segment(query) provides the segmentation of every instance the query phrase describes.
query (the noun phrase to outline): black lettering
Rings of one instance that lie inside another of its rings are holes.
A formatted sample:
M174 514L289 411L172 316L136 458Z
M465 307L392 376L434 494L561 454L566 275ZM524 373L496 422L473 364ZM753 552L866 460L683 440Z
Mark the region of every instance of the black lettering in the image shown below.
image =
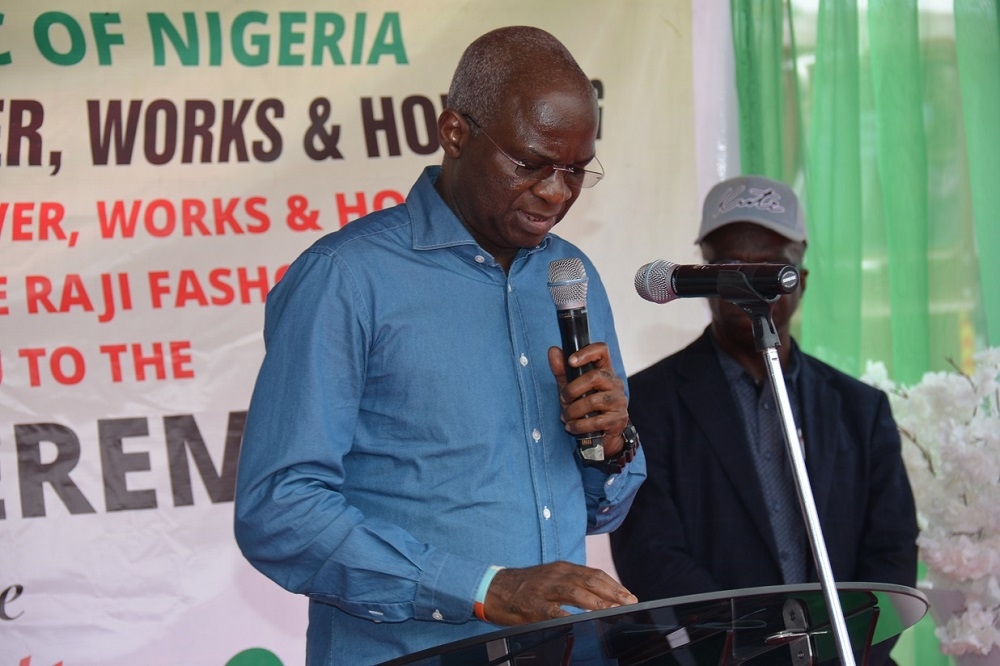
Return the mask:
M257 124L261 131L271 142L271 148L267 150L263 141L256 141L252 143L254 157L261 162L269 162L277 160L281 156L282 146L282 137L270 119L269 114L277 118L284 118L284 112L283 104L279 99L269 98L262 101L257 110L256 117Z
M151 102L145 111L144 138L144 148L146 159L150 164L159 165L167 164L173 157L176 151L178 119L178 113L175 105L170 100L161 99ZM158 117L161 111L164 117L163 126L163 152L157 152L158 128L160 124Z
M8 587L0 592L0 620L7 621L12 621L23 615L23 611L12 616L7 610L7 605L18 598L22 594L24 589L22 585L16 584Z
M401 155L399 138L395 120L391 97L380 98L382 114L382 120L377 120L374 116L373 98L361 98L362 114L367 151L369 157L380 157L377 134L380 131L385 133L386 140L388 147L388 155L397 156Z
M408 147L415 153L421 155L427 155L432 154L438 150L439 146L437 131L437 113L431 100L421 96L411 96L404 99L401 107L405 134ZM418 109L423 121L422 126L418 126L416 115ZM420 143L420 134L426 137L425 141Z
M88 99L87 104L92 163L101 166L108 164L113 139L113 145L115 153L115 163L129 165L131 162L142 104L141 100L130 100L127 119L122 127L122 100L112 100L108 102L107 116L102 127L100 116L100 101Z
M242 100L237 113L235 109L235 100L224 100L219 146L219 162L224 163L229 162L230 147L235 146L238 162L245 162L249 161L246 141L243 129L243 124L252 106L252 100Z
M201 138L201 152L199 160L202 163L211 163L213 143L212 127L215 121L215 107L212 102L205 100L188 100L185 104L184 133L184 142L182 150L182 163L189 163L193 161L195 138Z
M191 478L187 455L189 451L212 502L217 503L233 501L235 494L236 469L246 418L246 411L230 413L220 472L217 472L192 414L163 417L173 497L175 506L189 506L194 504Z
M104 484L106 511L117 511L156 508L157 503L154 489L128 490L126 475L130 472L151 470L148 451L124 453L123 439L127 437L148 436L148 423L145 418L98 420L98 429Z
M38 517L45 516L44 484L50 484L71 514L95 513L94 509L68 474L76 467L80 456L80 443L75 433L67 427L53 423L15 424L15 438L17 454L22 517ZM41 446L42 441L53 443L57 450L56 458L50 463L42 463Z
M28 165L33 166L39 166L42 162L42 138L39 131L42 125L44 117L44 109L40 102L33 100L11 100L7 148L7 166L20 166L20 148L22 143L26 143L28 148Z

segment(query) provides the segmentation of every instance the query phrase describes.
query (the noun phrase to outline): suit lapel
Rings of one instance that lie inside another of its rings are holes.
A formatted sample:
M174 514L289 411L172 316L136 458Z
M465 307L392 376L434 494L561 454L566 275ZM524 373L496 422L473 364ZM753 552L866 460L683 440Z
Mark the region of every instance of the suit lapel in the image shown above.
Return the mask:
M835 463L841 426L836 415L841 414L841 395L828 387L828 382L806 356L801 355L802 365L800 379L801 402L806 465L818 516L821 520L826 516L833 487Z
M678 368L687 381L681 394L681 399L707 437L708 446L712 449L726 477L751 517L754 526L768 545L772 558L778 563L777 550L754 460L747 446L740 411L727 387L719 392L718 386L729 387L706 332L692 347L692 352Z

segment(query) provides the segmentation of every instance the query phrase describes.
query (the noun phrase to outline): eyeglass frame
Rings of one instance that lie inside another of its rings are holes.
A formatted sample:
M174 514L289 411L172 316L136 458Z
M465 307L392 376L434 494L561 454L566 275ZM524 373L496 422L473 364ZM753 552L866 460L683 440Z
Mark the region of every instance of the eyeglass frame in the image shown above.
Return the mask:
M460 114L484 134L503 156L515 165L515 174L527 182L540 182L548 179L557 171L563 172L565 182L572 188L592 188L605 177L603 166L595 154L594 159L601 171L595 171L570 165L559 165L549 162L537 167L530 166L525 162L510 155L491 137L477 120L467 113ZM538 174L538 173L548 171L545 176L533 175L526 176L517 172L518 168ZM574 183L572 178L580 177L580 183ZM588 184L588 177L594 180Z

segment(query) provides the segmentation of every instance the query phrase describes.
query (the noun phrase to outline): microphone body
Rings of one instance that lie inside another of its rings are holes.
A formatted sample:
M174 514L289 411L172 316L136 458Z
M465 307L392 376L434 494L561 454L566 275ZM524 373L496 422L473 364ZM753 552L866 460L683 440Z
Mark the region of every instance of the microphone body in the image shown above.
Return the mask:
M763 263L730 264L680 265L664 260L656 260L639 268L635 276L635 289L642 298L657 303L665 303L678 298L717 297L738 301L755 300L773 301L782 295L794 292L798 287L800 278L798 269L791 265Z
M589 324L586 303L586 296L588 281L583 263L579 258L572 258L552 261L549 266L548 287L556 307L562 347L564 355L567 380L572 381L593 368L593 364L589 363L581 367L570 367L568 359L571 354L590 344ZM604 461L603 440L602 431L576 435L579 451L584 460L594 462Z

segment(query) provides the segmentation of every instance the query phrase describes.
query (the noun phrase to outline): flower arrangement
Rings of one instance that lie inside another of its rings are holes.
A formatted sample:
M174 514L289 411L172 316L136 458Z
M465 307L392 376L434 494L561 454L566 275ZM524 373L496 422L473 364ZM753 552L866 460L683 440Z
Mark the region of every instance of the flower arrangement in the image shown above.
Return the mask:
M934 590L952 590L964 593L964 607L935 630L944 654L986 654L1000 642L1000 429L1000 348L991 348L975 355L972 373L959 371L926 373L920 382L907 388L891 382L883 363L869 363L861 379L887 392L902 439L904 460L915 497L920 528L918 544L922 561L927 565L927 581Z

